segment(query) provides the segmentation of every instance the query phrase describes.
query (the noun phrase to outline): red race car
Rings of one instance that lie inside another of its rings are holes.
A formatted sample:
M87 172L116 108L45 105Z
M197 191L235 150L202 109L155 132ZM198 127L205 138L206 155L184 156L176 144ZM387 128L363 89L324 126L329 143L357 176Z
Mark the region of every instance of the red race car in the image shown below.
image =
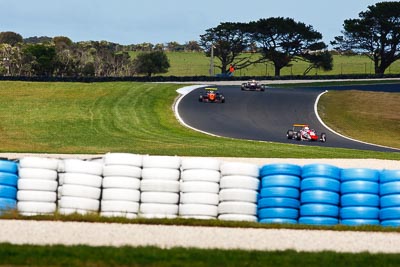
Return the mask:
M200 93L199 100L199 102L204 102L221 103L225 103L225 99L224 95L220 92L219 92L217 88L205 88L205 91Z
M314 129L310 129L308 124L293 124L293 128L287 131L287 138L289 139L293 139L301 141L315 141L326 142L326 135L325 133L321 133L319 137L317 133Z

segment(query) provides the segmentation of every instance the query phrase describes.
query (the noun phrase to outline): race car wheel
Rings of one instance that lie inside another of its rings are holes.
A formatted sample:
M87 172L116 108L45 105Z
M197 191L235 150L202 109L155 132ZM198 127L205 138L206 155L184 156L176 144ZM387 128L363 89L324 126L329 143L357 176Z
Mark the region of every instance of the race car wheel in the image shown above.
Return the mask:
M321 142L326 142L326 134L325 133L321 133L321 140L320 138Z
M293 139L293 136L294 134L292 130L288 130L287 133L287 138L289 139Z
M298 132L296 134L296 140L299 140L300 142L301 138L301 134L302 133Z

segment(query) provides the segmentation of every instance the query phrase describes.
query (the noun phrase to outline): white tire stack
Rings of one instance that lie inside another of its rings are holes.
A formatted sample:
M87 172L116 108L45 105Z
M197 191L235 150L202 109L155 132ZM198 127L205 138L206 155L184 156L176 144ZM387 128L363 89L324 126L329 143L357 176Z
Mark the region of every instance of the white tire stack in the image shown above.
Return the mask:
M57 180L58 176L57 172L59 160L57 159L33 157L25 157L20 159L19 168L18 190L17 195L17 209L20 214L26 216L30 216L52 214L56 211L57 191L58 184Z
M60 214L65 215L76 213L84 215L99 212L101 191L103 166L101 163L94 161L88 161L77 159L65 159L60 163L59 174L62 187L60 190L59 211Z
M180 157L172 156L147 156L143 156L143 161L142 178L140 187L141 191L139 216L146 218L176 218L178 213L179 193L180 188L179 185L180 169L181 161Z
M131 154L127 153L107 153L104 158L103 177L103 185L101 205L101 211L100 215L106 217L123 217L131 219L136 218L139 210L140 190L140 180L142 172L142 155Z
M180 217L186 218L205 219L216 219L218 215L219 193L219 184L221 175L220 172L220 161L212 158L186 158L182 160L181 170L182 168L181 179L181 194L179 212Z
M218 220L246 221L257 222L257 204L259 184L260 184L259 177L259 165L247 163L228 162L221 165L221 174L219 198L220 202L218 208Z

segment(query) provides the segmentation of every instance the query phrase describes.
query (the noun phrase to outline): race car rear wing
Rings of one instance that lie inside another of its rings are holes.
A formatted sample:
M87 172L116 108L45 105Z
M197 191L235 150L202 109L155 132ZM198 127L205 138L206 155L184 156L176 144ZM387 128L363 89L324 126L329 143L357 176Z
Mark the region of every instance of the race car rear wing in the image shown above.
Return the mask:
M310 125L306 124L293 124L293 127L307 127Z

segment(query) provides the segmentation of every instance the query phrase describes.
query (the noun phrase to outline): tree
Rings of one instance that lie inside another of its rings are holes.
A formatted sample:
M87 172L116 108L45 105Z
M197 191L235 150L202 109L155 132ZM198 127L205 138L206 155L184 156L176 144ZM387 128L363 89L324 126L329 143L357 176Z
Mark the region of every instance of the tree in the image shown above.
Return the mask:
M301 55L302 60L303 60L309 63L309 65L305 70L303 74L304 75L308 74L312 69L323 69L324 71L328 71L333 69L333 58L331 53L327 50L327 46L322 42L318 42L320 43L316 43L310 47L310 50L305 50Z
M14 46L19 43L22 43L23 41L23 39L21 35L17 33L9 31L7 32L0 32L0 43L9 44L9 45Z
M227 73L229 65L235 65L235 69L242 69L256 62L250 60L251 58L251 54L245 54L242 52L249 48L251 42L248 35L244 31L245 24L241 23L224 22L214 28L207 29L205 34L200 36L200 46L205 50L206 56L211 57L211 49L213 46L213 55L220 60L221 64L215 66L221 69L221 73Z
M8 75L12 76L19 75L30 75L32 63L34 59L29 55L23 52L23 44L21 43L16 44L18 45L12 46L9 44L0 44L0 73L4 75Z
M154 51L152 52L142 53L138 54L133 63L134 69L138 74L144 74L150 77L152 74L161 73L165 73L167 72L170 65L168 58L165 53L166 52L160 51Z
M299 58L301 59L305 51L312 51L326 45L320 41L322 38L322 34L314 30L312 26L299 22L297 22L290 18L277 17L275 18L261 19L255 22L250 22L248 30L250 33L253 39L261 49L263 58L272 62L275 69L275 76L280 76L280 72L283 67L290 66L291 62Z
M190 41L186 43L185 44L185 51L196 52L200 52L201 50L201 48L198 42L193 40L191 41Z
M53 42L55 46L56 52L56 67L55 71L56 75L65 76L63 75L71 76L76 74L76 69L77 63L76 57L74 57L74 51L75 49L72 40L67 37L62 36L58 36L53 38Z
M333 59L331 53L328 51L317 51L319 52L308 53L304 53L302 56L305 61L310 63L310 64L306 69L303 74L304 75L308 74L312 69L323 69L324 71L328 71L333 69Z
M23 39L24 43L31 44L48 44L52 42L53 38L47 36L43 36L39 37L35 36L34 37L30 37Z
M132 62L130 56L128 52L121 52L114 55L113 65L114 67L114 71L113 75L116 76L127 76L133 74L131 73L132 69Z
M33 63L32 62L32 67L35 72L36 76L37 75L51 76L53 74L55 67L56 51L54 46L50 46L37 44L38 45L29 45L24 49L24 53L28 55L30 55L35 59Z
M374 5L368 6L368 10L359 13L359 19L348 19L344 21L342 36L338 36L330 43L338 50L352 50L356 52L361 53L369 57L374 62L375 74L383 74L392 63L400 58L400 2L382 2Z
M171 42L169 42L167 43L167 47L166 47L168 51L175 52L182 51L184 50L184 46L175 41Z
M57 51L59 51L70 48L71 47L73 43L72 40L67 37L63 36L57 36L53 38L53 42L55 46Z

